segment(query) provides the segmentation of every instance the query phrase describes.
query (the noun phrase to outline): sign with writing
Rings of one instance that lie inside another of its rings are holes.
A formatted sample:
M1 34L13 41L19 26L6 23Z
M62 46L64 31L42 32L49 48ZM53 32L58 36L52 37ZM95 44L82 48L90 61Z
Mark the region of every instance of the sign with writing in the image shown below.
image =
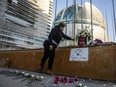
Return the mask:
M70 57L70 61L88 61L88 48L75 48L71 49Z

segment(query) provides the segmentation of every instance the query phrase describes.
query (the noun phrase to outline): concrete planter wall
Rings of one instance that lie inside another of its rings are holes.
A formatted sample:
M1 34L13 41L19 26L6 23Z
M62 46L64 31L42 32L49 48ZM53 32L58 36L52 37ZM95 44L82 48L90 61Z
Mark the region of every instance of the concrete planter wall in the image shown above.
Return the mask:
M116 45L113 45L109 46L105 46L93 47L89 47L89 61L85 62L70 62L69 60L70 52L70 48L58 48L56 52L56 56L54 62L53 70L55 74L60 74L65 75L76 76L86 78L96 79L103 80L116 80ZM34 50L16 51L6 51L0 52L0 60L4 58L8 58L11 61L9 66L13 68L17 68L24 69L32 71L37 71L37 69L39 65L41 58L43 54L43 50L41 49L42 50L36 49L38 50ZM44 71L48 70L47 69L47 62L46 62Z

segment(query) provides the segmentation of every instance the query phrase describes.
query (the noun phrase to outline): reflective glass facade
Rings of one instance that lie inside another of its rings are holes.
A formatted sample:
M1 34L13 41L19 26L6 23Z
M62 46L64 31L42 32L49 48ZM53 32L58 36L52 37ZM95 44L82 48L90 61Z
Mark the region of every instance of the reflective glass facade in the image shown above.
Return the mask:
M44 10L40 8L37 2L37 0L0 0L0 49L3 50L12 50L29 49L42 48L43 46L43 41L47 38L48 32L49 34L50 29L47 28L50 27L51 24L49 23L48 25L48 15L42 11Z

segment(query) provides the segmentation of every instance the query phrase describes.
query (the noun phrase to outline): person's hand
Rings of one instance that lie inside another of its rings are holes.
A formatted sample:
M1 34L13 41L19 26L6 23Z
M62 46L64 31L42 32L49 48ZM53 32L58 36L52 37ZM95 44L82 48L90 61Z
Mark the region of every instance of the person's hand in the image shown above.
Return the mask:
M73 41L76 39L72 38L72 42Z
M49 45L49 49L52 50L53 49L53 45Z

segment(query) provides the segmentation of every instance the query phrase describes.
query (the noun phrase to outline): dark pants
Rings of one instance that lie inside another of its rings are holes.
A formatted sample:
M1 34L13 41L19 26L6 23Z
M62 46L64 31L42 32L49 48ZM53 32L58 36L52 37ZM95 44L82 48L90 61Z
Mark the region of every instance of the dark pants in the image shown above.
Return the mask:
M44 45L44 54L42 58L41 63L40 65L41 67L44 67L44 65L46 61L48 59L48 69L52 70L53 62L54 61L54 57L55 57L55 50L57 46L55 44L53 44L53 49L52 50L49 50L49 42L46 40L45 40L43 45ZM48 58L49 58L49 59Z

